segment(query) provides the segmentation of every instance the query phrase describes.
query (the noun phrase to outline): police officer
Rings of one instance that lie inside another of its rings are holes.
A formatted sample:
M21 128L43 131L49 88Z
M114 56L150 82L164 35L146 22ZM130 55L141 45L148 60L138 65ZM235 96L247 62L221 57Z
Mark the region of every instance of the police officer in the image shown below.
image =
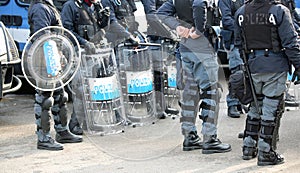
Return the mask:
M287 78L287 72L289 69L289 60L296 69L293 77L300 77L300 46L297 40L297 36L289 10L281 4L267 0L254 0L251 2L247 3L236 12L235 19L235 44L241 52L246 54L253 83L259 106L257 109L252 102L246 121L243 144L243 159L248 160L256 157L258 152L258 160L257 164L261 166L268 165L276 165L284 162L284 158L275 151L276 145L277 126L279 126L279 122L284 110L284 104L283 97L286 87L285 82ZM254 18L249 16L258 16ZM300 83L297 80L295 84Z
M219 68L216 55L212 46L206 37L207 35L206 24L206 18L207 2L202 0L168 0L159 8L157 13L165 24L171 28L176 30L177 34L181 37L180 46L180 52L182 57L184 81L184 87L181 105L181 119L180 117L182 133L184 135L183 150L185 151L203 148L202 154L221 153L231 151L231 145L222 143L217 137L217 120L220 96L218 84L218 68ZM195 123L198 110L196 108L198 104L199 96L202 100L200 107L202 111L200 117L203 121L202 125L203 143L201 142L200 138L197 134L197 130ZM177 15L179 20L174 16ZM199 89L201 89L201 93L199 93Z
M34 109L37 127L36 135L38 136L37 149L54 150L63 150L63 145L59 143L70 143L81 142L82 138L73 134L68 130L67 123L67 108L66 103L68 99L68 95L63 89L59 89L54 91L53 96L51 96L51 92L47 92L36 90L35 99ZM30 35L32 35L40 29L49 26L62 26L60 16L54 5L52 0L33 0L29 8L28 13L28 22L30 26ZM56 141L51 137L50 132L50 118L52 112L54 120L54 127L56 131Z
M229 61L229 69L231 73L231 74L236 72L236 71L240 70L240 65L244 63L243 62L241 58L238 50L234 45L234 15L237 9L243 5L244 4L244 0L235 0L237 1L229 0L220 0L218 1L219 5L218 5L222 15L222 27L221 34L223 42L224 49L227 51L227 57ZM226 97L226 98L228 109L228 116L234 118L239 118L241 114L242 108L241 110L241 105L238 99L233 97L230 91Z
M91 53L95 53L96 45L100 44L105 44L104 31L100 29L107 26L109 18L109 9L103 9L102 5L99 1L93 0L68 0L63 6L61 13L63 26L74 34L78 41L85 49L87 54ZM78 73L74 79L73 78L72 84L74 92L78 94L76 96L73 100L73 112L69 124L69 128L72 133L79 135L83 135L82 125L84 121L83 105L81 96L82 90L82 85L80 81L79 75Z

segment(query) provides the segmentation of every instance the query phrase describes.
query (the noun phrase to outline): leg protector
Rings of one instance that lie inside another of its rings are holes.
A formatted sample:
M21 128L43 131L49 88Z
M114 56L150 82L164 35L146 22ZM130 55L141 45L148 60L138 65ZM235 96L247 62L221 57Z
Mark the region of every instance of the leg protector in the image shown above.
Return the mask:
M159 118L163 118L164 112L166 108L164 93L164 86L163 84L164 80L164 76L163 78L164 73L159 71L154 71L154 84L155 82L154 86L155 92L156 110Z
M273 138L274 140L272 142L272 146L275 151L277 148L277 141L279 141L279 132L280 122L285 109L284 100L283 94L282 97L279 97L280 100L277 111L276 112L276 116L275 121L276 125L274 131Z
M272 149L273 139L274 141L273 137L275 128L276 125L274 121L270 121L262 120L261 123L260 140L261 140L265 143L262 143L261 148L264 152L268 152ZM265 145L266 144L268 145Z
M60 91L55 91L53 95L54 99L54 104L52 109L52 113L54 117L55 126L56 131L62 131L67 129L67 107L66 103L68 99L68 94L63 90L58 90Z
M257 143L259 134L260 128L260 119L252 118L249 116L247 116L245 128L244 135L244 139L249 136L254 140L255 140Z
M219 109L219 107L220 93L217 85L213 86L212 86L204 90L202 90L202 92L200 96L200 99L202 99L202 103L200 105L200 109L202 109L200 116L200 120L201 118L203 121L202 134L205 135L210 135L208 136L216 135L217 131L217 120Z
M184 75L185 82L184 89L182 93L182 97L180 102L181 112L180 122L182 123L182 134L185 136L189 135L189 133L196 130L195 125L196 119L198 112L197 108L199 101L199 88L197 84L194 80L193 78L193 74L189 73L188 71L184 71L183 75Z
M41 129L44 133L48 133L50 130L50 124L51 114L50 109L53 105L54 102L53 97L50 97L50 92L43 92L41 91L35 95L35 100L34 109L36 120L37 127L37 131L39 131Z

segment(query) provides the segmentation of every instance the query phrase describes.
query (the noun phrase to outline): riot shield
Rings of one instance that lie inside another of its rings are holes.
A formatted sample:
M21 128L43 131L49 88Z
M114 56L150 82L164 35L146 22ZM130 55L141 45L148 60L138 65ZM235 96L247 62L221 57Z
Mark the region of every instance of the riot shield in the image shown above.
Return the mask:
M132 46L127 46L121 43L118 47L119 67L121 79L122 90L124 97L124 105L127 119L132 122L132 126L138 125L140 126L153 123L157 120L155 114L155 97L153 81L153 77L152 60L151 55L149 52L148 46L140 46L136 48Z
M82 61L80 70L81 72L81 76L83 96L82 100L84 106L86 122L87 128L90 134L96 134L103 135L114 134L124 132L124 126L127 122L126 120L123 101L123 97L121 91L121 86L119 80L119 74L117 68L114 50L108 45L96 49L96 54L88 54L84 52L82 56Z
M163 58L165 66L165 73L164 92L166 103L166 110L165 110L168 115L178 115L180 107L178 104L179 98L179 93L177 85L177 76L176 78L177 72L176 59L176 55L177 43L169 39L164 39L162 46L163 48Z
M81 54L80 47L78 42L76 38L71 32L66 29L62 27L54 26L50 26L41 29L32 35L27 42L24 48L22 55L22 59L21 64L23 73L28 83L37 89L43 91L53 91L62 88L70 82L76 73L79 67Z

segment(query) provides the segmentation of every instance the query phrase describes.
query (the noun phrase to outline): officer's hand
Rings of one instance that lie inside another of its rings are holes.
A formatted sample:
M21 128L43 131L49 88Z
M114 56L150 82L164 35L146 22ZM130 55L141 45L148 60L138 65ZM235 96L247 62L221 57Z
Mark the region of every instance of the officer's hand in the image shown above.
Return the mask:
M292 79L291 81L294 82L295 85L300 84L300 68L297 69L296 68L293 74Z
M103 7L102 13L103 15L109 17L110 15L110 8L109 7L105 7L104 9Z
M196 35L196 31L194 27L193 26L190 30L189 36L193 39L199 38L201 36L197 34Z
M88 54L95 54L96 50L96 48L94 44L95 43L89 42L88 41L84 44L85 50L86 50Z
M132 35L131 34L128 40L131 44L131 46L138 47L139 46L139 42L140 40Z
M188 38L189 36L190 30L189 29L182 26L177 26L176 29L177 34L181 37L184 38Z

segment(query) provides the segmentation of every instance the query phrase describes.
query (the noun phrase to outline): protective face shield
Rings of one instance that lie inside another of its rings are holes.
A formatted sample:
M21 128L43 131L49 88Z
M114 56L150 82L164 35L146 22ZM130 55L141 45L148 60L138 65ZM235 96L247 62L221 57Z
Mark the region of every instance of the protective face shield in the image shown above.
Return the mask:
M62 27L54 26L50 26L42 29L37 32L30 37L25 46L22 56L22 70L24 75L26 79L31 85L37 89L44 91L53 91L62 88L70 82L79 68L81 55L80 46L75 36L71 32L67 30Z

